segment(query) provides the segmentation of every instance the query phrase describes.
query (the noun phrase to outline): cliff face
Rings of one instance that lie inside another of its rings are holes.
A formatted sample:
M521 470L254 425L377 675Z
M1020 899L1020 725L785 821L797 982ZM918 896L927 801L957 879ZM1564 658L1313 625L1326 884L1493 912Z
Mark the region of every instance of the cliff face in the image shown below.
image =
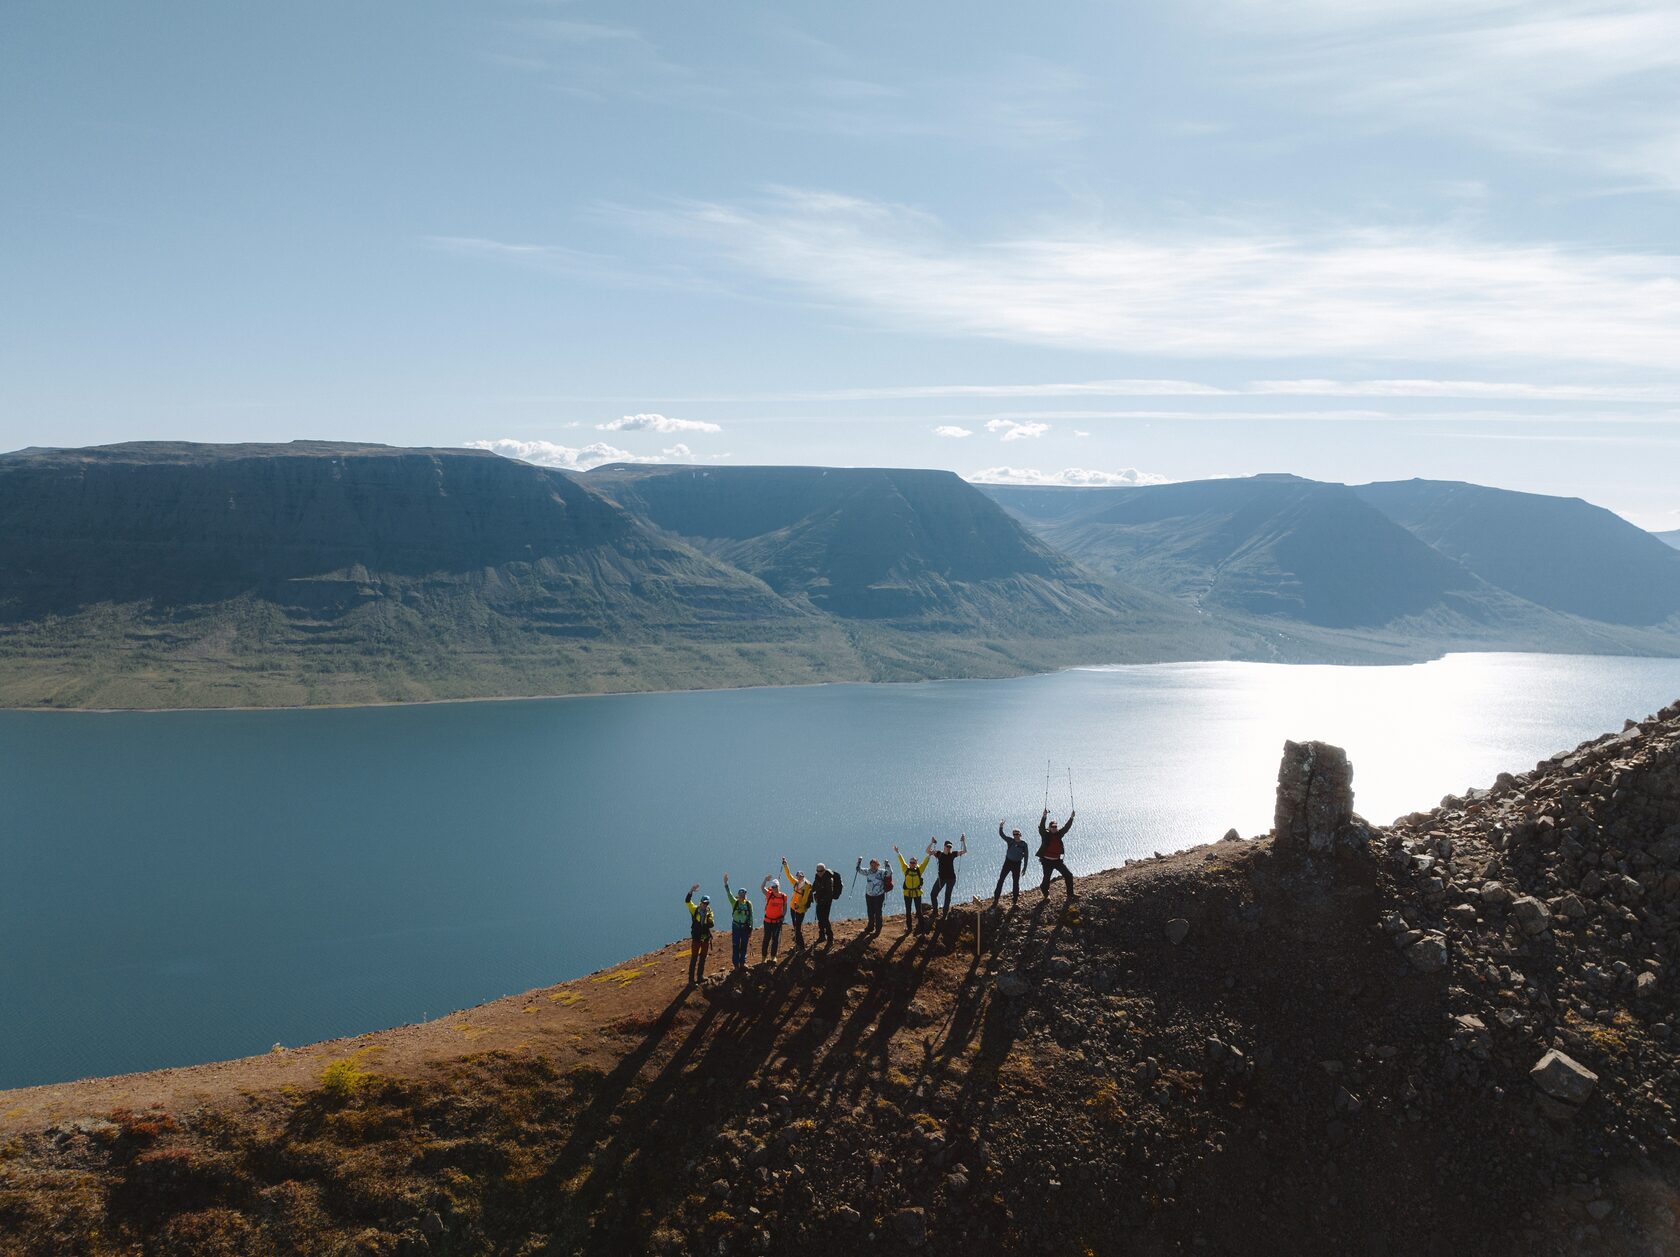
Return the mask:
M1081 879L1077 903L1028 894L1013 912L966 905L930 932L868 939L843 922L837 946L795 955L685 987L686 943L575 982L493 1003L434 1023L222 1065L0 1095L0 1254L282 1252L712 1254L813 1247L836 1252L1169 1254L1625 1255L1675 1252L1680 1071L1674 960L1680 945L1680 703L1644 721L1376 831L1352 813L1356 776L1333 747L1291 744L1282 763L1278 838L1224 842Z
M0 583L7 613L16 620L73 612L90 603L205 604L247 595L310 606L336 597L353 601L425 582L467 582L492 602L517 602L534 587L558 587L587 580L601 628L616 614L656 619L661 609L633 607L627 596L637 585L670 580L691 595L712 584L725 595L708 599L717 610L741 598L740 615L788 614L761 585L651 533L611 502L569 478L482 452L300 442L285 446L178 446L141 444L90 450L26 451L0 458Z

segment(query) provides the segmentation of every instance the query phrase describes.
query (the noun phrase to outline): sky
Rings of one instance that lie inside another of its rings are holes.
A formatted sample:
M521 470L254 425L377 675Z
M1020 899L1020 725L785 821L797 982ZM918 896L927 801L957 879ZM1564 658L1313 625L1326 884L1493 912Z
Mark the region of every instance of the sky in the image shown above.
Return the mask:
M1680 529L1680 0L1178 0L1027 5L981 0L732 3L148 0L0 0L0 449L152 439L263 441L312 438L481 447L566 468L623 460L946 467L974 479L1136 484L1277 471L1351 483L1422 476L1588 498L1652 529Z

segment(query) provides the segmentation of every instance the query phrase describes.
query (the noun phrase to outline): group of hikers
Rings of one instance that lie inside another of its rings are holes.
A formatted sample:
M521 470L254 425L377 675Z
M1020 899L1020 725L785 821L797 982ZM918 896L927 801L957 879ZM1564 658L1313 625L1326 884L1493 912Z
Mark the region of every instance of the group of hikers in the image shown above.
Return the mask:
M759 888L764 900L759 959L766 961L777 959L783 925L790 916L795 949L805 950L804 920L814 904L817 930L814 946L834 941L830 917L834 902L844 893L845 881L835 869L819 862L811 879L791 868L785 856L780 859L781 873L791 889L784 892L781 879L766 874ZM958 844L930 839L921 859L907 858L897 846L893 846L904 901L906 934L929 923L923 905L924 875L930 863L938 864L930 895L932 924L939 922L941 892L944 896L943 913L949 916L956 879L956 861L969 853L965 833ZM1064 861L1064 841L1076 815L1071 809L1065 822L1051 820L1046 807L1038 824L1040 843L1035 854L1042 867L1041 895L1047 899L1054 876L1062 876L1069 901L1075 898L1073 876ZM852 880L863 877L867 921L863 937L882 932L884 899L896 886L889 862L859 856ZM747 964L756 908L746 887L732 887L727 871L722 879L731 922L731 968L741 969ZM690 984L703 978L716 918L709 895L694 896L701 886L696 882L684 897L691 919ZM1005 855L990 904L997 907L1006 878L1011 882L1012 907L1018 904L1021 877L1029 857L1029 845L1017 828L1009 832L1000 820L997 834L1005 844Z

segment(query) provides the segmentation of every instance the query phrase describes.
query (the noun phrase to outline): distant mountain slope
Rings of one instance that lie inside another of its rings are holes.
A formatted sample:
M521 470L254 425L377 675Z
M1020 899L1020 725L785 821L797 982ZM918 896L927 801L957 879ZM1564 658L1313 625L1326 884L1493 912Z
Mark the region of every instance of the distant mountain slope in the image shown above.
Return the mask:
M1453 482L1412 480L1361 485L1354 490L1360 497L1481 578L1539 606L1580 617L1617 624L1641 626L1658 625L1680 614L1680 553L1615 514L1577 499L1545 496Z
M1660 540L1672 547L1680 549L1680 529L1666 531L1653 534Z
M1192 617L1162 599L1107 587L1028 532L973 487L948 471L771 467L718 468L614 466L589 473L585 478L635 514L763 580L777 593L843 619L923 625L951 632L1113 632L1141 612L1175 624L1191 625Z
M1429 548L1346 488L1281 474L1141 487L1076 491L1086 500L1080 509L1008 493L999 498L1040 520L1043 537L1101 572L1213 608L1249 615L1283 618L1327 629L1373 628L1446 605L1470 613L1486 588L1460 566Z
M869 677L872 671L843 633L751 577L654 529L571 477L477 451L404 449L341 443L302 442L276 446L127 445L84 450L26 450L0 457L0 702L84 706L274 705L679 687Z
M84 450L26 450L0 457L0 614L13 620L74 611L90 603L144 601L158 606L210 603L252 594L290 606L343 610L373 600L423 601L447 586L460 586L487 606L520 609L544 632L579 637L713 617L731 619L787 616L792 610L761 584L653 531L577 481L484 452L301 442L286 445L201 446L141 443Z
M305 704L1011 674L1075 663L1229 654L1233 637L1162 598L1120 596L1023 531L990 502L947 473L827 473L774 474L722 473L740 493L698 545L645 514L656 501L667 516L680 500L650 484L625 507L598 489L606 483L474 451L298 441L288 445L211 446L159 443L0 454L0 704L129 707Z

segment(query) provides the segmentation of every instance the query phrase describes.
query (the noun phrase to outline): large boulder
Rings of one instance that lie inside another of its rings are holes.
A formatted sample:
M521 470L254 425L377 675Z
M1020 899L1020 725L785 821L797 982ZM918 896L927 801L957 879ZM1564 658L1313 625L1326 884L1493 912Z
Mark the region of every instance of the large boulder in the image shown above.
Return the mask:
M1333 853L1342 850L1362 849L1366 842L1366 829L1353 812L1352 767L1344 750L1320 741L1301 743L1286 741L1279 773L1274 820L1275 850L1298 855Z

